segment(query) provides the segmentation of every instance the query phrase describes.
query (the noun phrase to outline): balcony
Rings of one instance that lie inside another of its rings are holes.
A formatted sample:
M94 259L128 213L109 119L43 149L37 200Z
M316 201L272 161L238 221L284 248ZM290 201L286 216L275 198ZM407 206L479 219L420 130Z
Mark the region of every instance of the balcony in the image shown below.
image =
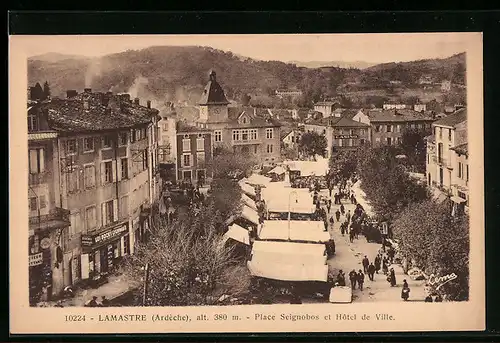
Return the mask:
M50 210L49 214L30 217L29 220L30 231L44 230L49 229L55 229L65 227L70 225L69 215L70 217L70 211L62 208L55 208Z
M30 173L29 176L29 185L38 185L46 183L48 183L49 175L49 173L48 172L45 172L41 173Z
M450 159L448 159L442 156L434 155L432 157L432 161L444 167L451 169L452 167L452 165Z

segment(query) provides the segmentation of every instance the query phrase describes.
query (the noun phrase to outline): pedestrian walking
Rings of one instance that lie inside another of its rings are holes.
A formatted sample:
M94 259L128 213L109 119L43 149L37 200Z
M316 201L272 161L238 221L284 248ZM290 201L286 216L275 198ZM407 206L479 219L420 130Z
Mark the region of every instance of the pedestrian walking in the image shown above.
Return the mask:
M397 286L395 285L397 284L396 279L395 272L393 268L392 269L391 267L389 276L388 279L389 283L390 281L391 287Z
M405 301L407 301L409 297L410 291L409 285L408 284L406 280L403 280L403 286L401 294L401 298Z
M87 307L98 307L97 298L97 296L93 296L92 298L87 305Z
M347 222L350 222L351 217L351 213L349 209L346 215Z
M365 255L363 259L362 260L363 269L365 273L368 271L368 268L370 264L369 260L366 255Z
M339 221L340 220L340 216L341 214L339 210L337 209L336 213L335 211L336 220Z
M106 307L110 306L110 301L105 297L107 296L102 296L102 298L101 303L103 307Z
M334 219L332 215L329 220L330 225L330 229L333 230L334 226Z
M381 258L379 253L375 258L374 263L375 271L378 275L378 273L381 268Z
M340 209L341 214L344 215L345 213L345 208L343 204L341 204Z
M388 250L387 254L388 254L389 261L392 265L393 261L395 254L395 249L392 247L391 246Z
M351 228L349 232L349 239L351 243L353 243L354 237L354 230Z
M376 269L374 265L372 264L374 263L370 263L370 265L368 267L368 275L370 280L373 281L374 281L374 276Z
M360 290L363 291L364 280L365 276L361 269L360 269L357 276L358 285Z
M388 273L388 262L386 258L384 257L383 256L382 263L382 270L384 275L387 275Z
M354 269L349 273L349 277L351 284L352 291L356 289L356 285L358 276L355 270Z
M342 270L340 270L338 275L337 276L337 282L339 286L346 286L345 275Z
M328 199L327 203L326 207L327 205L327 212L330 213L330 208L331 210L332 203L331 199Z

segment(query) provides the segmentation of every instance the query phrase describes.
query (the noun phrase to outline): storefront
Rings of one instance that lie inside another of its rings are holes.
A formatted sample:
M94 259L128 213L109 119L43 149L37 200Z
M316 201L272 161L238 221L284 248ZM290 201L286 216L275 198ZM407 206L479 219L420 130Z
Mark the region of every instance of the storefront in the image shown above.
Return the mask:
M110 273L114 271L121 257L130 253L130 247L129 224L126 222L110 228L103 232L93 235L82 235L82 253L81 257L82 279L91 279L101 275Z
M29 270L30 292L30 302L35 303L40 300L41 297L44 292L44 288L47 289L47 293L50 293L50 288L52 287L51 248L51 241L48 232L43 232L40 234L35 234L29 238Z

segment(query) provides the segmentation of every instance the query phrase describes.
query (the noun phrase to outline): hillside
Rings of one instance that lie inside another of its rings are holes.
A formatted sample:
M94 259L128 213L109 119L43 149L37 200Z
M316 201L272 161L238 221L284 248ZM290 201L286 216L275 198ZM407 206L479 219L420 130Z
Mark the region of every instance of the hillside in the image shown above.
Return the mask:
M156 103L167 101L177 101L190 104L196 104L207 81L209 69L214 69L220 82L224 89L229 100L239 100L243 94L250 94L255 101L269 102L273 95L275 89L297 88L303 91L304 97L296 105L306 107L323 98L337 96L338 86L357 80L369 88L374 88L384 79L398 77L412 82L424 74L428 73L448 76L457 70L455 80L462 81L465 68L465 56L459 55L442 60L435 60L382 64L365 69L323 68L308 68L277 61L263 61L255 60L212 48L195 46L176 47L172 46L158 46L139 50L131 50L95 58L51 53L33 57L28 60L28 80L30 84L49 82L53 96L65 96L66 90L71 89L81 90L86 86L98 91L128 92L133 97L152 100Z
M350 68L361 69L365 69L377 64L363 61L355 61L351 62L343 61L289 61L288 63L296 65L300 67L312 68L331 67L336 67L348 69Z

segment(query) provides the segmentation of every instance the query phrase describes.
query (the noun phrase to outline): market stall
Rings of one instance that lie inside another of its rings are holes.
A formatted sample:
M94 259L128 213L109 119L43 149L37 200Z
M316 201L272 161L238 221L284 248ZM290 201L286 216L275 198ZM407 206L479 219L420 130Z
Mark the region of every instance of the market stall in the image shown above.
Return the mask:
M280 240L287 241L285 240L321 243L327 243L330 239L330 234L324 231L324 225L322 221L303 221L293 220L289 221L277 220L266 220L259 228L257 234L259 239L264 240Z

